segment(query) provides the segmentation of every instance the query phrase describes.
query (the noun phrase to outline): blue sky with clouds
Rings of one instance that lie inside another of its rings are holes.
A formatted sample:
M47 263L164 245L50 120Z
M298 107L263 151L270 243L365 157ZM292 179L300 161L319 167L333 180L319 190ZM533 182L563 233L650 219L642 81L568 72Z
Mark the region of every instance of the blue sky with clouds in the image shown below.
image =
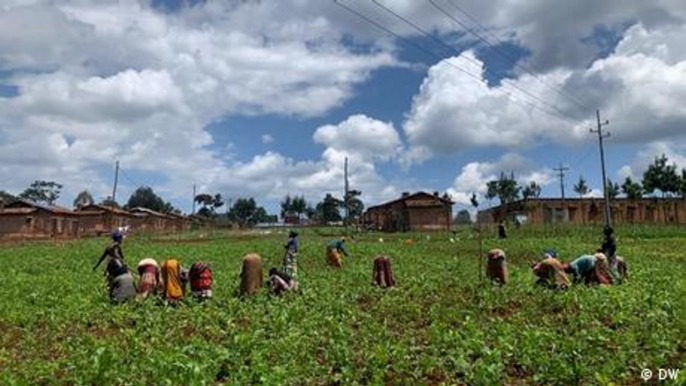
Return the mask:
M432 34L430 39L373 2L360 0L339 1L397 34L395 38L332 2L303 0L227 2L177 1L62 2L9 0L0 6L0 189L18 193L35 179L51 179L65 184L61 204L69 206L76 193L87 188L98 201L111 194L114 162L119 159L123 171L117 196L122 203L138 185L145 184L188 213L194 183L200 192L220 193L229 198L253 196L275 214L284 194L304 194L311 202L342 191L343 159L350 158L352 183L368 206L417 190L448 192L461 209L473 191L483 195L487 181L506 171L524 183L535 181L543 186L543 196L560 196L559 182L552 169L561 164L570 167L565 183L566 195L573 195L572 186L582 174L598 196L600 183L597 139L587 129L595 124L595 108L608 120L607 175L614 180L639 176L655 156L664 152L681 167L686 167L686 112L680 106L686 105L686 5L679 1L635 2L586 0L555 5L541 0L518 4L501 0L446 0L418 1L385 0L377 2ZM465 30L465 25L490 42L496 50ZM439 9L464 24L458 25Z

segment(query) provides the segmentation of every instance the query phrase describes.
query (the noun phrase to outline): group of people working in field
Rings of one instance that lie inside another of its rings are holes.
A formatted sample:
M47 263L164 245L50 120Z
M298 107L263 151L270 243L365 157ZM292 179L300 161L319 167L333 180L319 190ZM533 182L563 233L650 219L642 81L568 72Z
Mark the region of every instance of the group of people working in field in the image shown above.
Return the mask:
M597 284L602 285L620 284L627 276L627 268L625 260L616 254L617 247L613 229L607 225L603 230L604 238L601 247L593 254L584 254L569 262L563 262L553 248L544 252L542 260L531 264L532 273L538 278L537 283L553 288L567 288L573 283ZM487 276L493 280L502 284L506 283L508 279L508 273L505 254L502 249L493 249L488 252L488 260L486 268Z
M160 265L153 258L142 259L137 266L138 281L126 265L121 246L123 235L115 231L112 236L113 243L105 249L94 270L107 258L106 273L110 297L113 302L122 302L135 297L143 299L151 295L159 295L168 304L178 304L186 295L186 288L190 282L191 297L201 300L212 298L212 270L209 264L195 261L188 270L175 258L169 258ZM569 262L563 262L554 249L545 250L542 260L531 265L532 272L538 278L537 283L554 288L567 288L572 282L577 283L608 285L621 283L628 275L625 260L616 254L616 243L611 226L604 229L604 241L594 254L584 254ZM285 253L281 269L271 268L268 273L268 287L271 293L280 294L298 289L298 270L297 266L299 243L297 231L290 231L284 247ZM240 284L237 289L238 295L252 295L263 287L263 270L262 257L254 252L244 256L240 276ZM502 249L493 249L488 252L486 271L488 277L502 285L508 282L508 272L505 253ZM372 284L382 287L394 287L395 283L389 256L379 255L373 259ZM334 268L343 268L343 257L350 257L345 247L345 236L331 241L326 246L326 260Z
M94 267L94 271L107 259L105 273L107 280L110 298L114 302L119 303L134 298L143 299L151 295L160 295L165 302L172 305L181 301L186 294L187 286L190 281L191 295L195 298L201 300L212 297L212 270L208 263L194 262L189 269L182 266L178 259L170 258L164 261L161 266L153 258L145 258L138 263L137 268L138 281L134 277L134 273L127 267L121 245L123 238L122 233L116 232L111 235L113 243L105 249L103 254Z

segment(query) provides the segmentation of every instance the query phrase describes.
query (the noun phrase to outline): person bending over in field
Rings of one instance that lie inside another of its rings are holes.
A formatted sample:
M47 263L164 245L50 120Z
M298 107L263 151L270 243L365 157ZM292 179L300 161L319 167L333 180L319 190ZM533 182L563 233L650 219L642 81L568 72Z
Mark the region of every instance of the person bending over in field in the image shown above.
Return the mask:
M156 295L162 286L161 274L159 265L154 259L146 258L139 262L137 269L140 276L140 280L138 294L139 299L144 299L150 294Z
M271 268L269 272L269 283L270 291L275 294L278 295L290 290L295 289L295 282L292 277L285 273L279 271L275 268Z
M335 267L339 269L342 265L342 259L341 255L348 257L348 253L345 249L345 237L341 237L341 238L330 241L327 245L326 250L327 261Z
M508 273L505 254L501 249L493 249L488 252L488 259L486 269L486 273L489 278L501 284L505 284L508 279Z
M569 287L570 283L569 279L565 272L562 264L558 259L557 251L551 249L545 252L543 260L532 265L532 272L539 278L536 284L541 284L553 288L565 288Z
M180 303L185 295L185 282L182 276L182 268L180 263L177 259L171 258L162 263L161 272L163 287L163 297L168 304L173 305Z
M287 275L292 278L297 288L297 259L299 244L298 233L294 231L289 231L289 238L287 242L284 246L286 250L282 267L282 271Z
M391 266L391 261L389 257L385 255L379 255L374 258L373 264L373 271L372 284L383 288L394 287L395 283Z
M241 280L239 289L240 295L251 295L257 292L262 286L263 277L262 276L262 259L260 255L256 254L246 254L243 259L242 269L240 275Z
M627 277L627 267L625 259L621 256L615 254L613 259L610 259L609 256L605 255L603 248L597 248L596 253L604 254L607 258L608 262L608 266L609 272L612 278L614 283L621 284ZM608 250L612 250L609 247Z
M213 296L212 287L213 283L212 270L208 263L200 262L196 262L192 264L188 275L190 282L191 292L194 298L198 300L202 300L210 298Z
M111 236L113 242L105 250L100 258L96 264L93 268L94 272L98 267L106 258L124 260L124 256L121 248L121 244L123 240L123 235L118 232L113 232Z

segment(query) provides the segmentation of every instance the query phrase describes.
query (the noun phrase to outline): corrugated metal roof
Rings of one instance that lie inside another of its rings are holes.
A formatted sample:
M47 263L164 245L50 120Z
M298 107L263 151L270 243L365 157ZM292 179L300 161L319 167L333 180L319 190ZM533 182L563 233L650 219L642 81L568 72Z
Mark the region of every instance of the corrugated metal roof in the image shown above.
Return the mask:
M441 198L443 197L433 195L423 191L419 191L410 195L393 200L367 208L368 210L389 205L399 202L411 199L421 195L429 196L429 197L437 199L444 203L452 205L452 201Z
M51 206L39 204L32 201L20 199L5 206L6 209L11 208L35 208L45 210L52 213L60 214L64 214L75 215L76 213L70 209L58 206Z

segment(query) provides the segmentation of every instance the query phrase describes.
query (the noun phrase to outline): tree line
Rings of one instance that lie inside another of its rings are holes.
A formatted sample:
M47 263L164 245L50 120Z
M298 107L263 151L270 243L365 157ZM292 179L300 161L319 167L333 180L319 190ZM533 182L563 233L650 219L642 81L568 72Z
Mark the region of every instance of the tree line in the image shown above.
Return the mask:
M626 177L622 185L607 178L606 185L609 198L614 199L623 194L627 199L639 199L645 196L677 197L686 198L686 169L682 169L679 174L676 163L670 163L667 156L663 154L654 160L643 174L641 182L635 181L630 177ZM510 203L521 199L536 198L541 195L541 187L534 181L522 186L518 185L513 174L509 175L501 173L500 178L488 182L485 198L489 200L498 198L501 205ZM573 187L574 192L581 198L589 194L591 190L582 174L578 181Z

